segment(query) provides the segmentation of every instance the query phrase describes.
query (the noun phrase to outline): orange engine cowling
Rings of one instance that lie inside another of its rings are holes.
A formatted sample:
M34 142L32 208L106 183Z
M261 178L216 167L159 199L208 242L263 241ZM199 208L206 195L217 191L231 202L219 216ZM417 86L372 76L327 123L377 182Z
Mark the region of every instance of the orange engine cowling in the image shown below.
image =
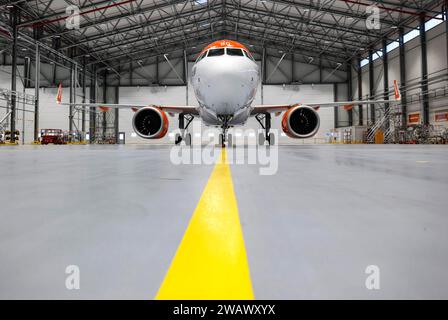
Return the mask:
M167 133L169 124L168 119L165 112L155 106L149 106L140 109L136 111L133 117L132 123L135 131L140 137L147 139L156 139L163 138Z
M319 129L320 125L320 119L318 114L313 107L306 106L296 106L289 109L284 115L282 119L282 129L289 137L294 138L309 138L315 135Z

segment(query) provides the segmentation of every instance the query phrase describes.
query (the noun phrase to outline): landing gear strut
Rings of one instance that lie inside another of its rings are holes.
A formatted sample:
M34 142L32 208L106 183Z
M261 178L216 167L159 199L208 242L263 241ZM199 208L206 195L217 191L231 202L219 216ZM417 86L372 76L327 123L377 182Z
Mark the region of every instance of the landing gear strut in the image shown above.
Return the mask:
M175 136L175 144L177 145L181 143L183 139L184 140L187 146L191 146L192 142L192 138L190 133L185 133L185 129L186 131L194 118L195 117L189 114L185 114L181 113L180 115L179 113L179 128L181 132L181 134L177 133ZM185 123L185 118L187 121L186 126Z
M224 149L226 141L228 141L228 146L232 146L232 136L230 133L227 137L227 131L229 128L229 123L232 118L232 116L219 116L222 122L222 127L221 125L222 132L219 136L219 143Z
M263 146L266 140L270 146L275 144L275 138L274 133L270 132L271 126L271 114L269 113L265 113L261 114L261 113L255 116L256 119L264 130L266 132L260 132L258 136L258 144Z

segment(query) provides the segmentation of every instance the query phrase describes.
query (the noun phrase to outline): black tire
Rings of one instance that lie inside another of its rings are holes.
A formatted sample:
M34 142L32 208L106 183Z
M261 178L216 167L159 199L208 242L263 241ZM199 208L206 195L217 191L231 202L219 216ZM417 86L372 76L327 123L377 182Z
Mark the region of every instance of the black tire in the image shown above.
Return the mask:
M264 145L266 140L265 137L264 132L259 132L258 137L258 145L262 146L263 145Z
M184 140L186 145L189 146L193 145L192 144L192 138L190 133L187 133L185 136Z
M268 139L269 145L275 145L275 136L273 132L270 132L268 136L269 140Z

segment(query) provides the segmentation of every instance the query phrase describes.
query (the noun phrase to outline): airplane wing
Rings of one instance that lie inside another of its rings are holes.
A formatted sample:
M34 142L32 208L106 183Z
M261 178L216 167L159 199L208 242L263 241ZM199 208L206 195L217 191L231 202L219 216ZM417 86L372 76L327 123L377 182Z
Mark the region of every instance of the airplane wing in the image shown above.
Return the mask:
M394 100L366 100L352 101L334 102L312 103L298 103L287 105L288 104L270 105L255 105L251 111L251 115L255 115L261 113L280 113L298 105L304 105L308 106L313 107L317 109L321 107L334 107L343 106L347 110L352 109L356 105L384 104L387 103L399 103L401 100L401 95L398 87L396 79L394 82Z
M158 108L169 113L185 113L195 115L199 115L198 107L192 106L165 106L155 105L123 104L99 103L62 103L62 84L59 84L58 91L56 99L57 104L66 106L83 107L94 107L98 108L102 111L107 111L110 109L131 109L136 112L138 109L150 106L153 106Z

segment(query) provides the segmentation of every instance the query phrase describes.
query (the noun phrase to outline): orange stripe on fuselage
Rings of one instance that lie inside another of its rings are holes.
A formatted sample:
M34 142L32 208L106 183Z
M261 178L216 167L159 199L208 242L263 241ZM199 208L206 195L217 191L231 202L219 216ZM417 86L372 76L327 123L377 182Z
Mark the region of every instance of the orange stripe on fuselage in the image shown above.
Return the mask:
M244 50L249 53L250 53L248 49L245 46L238 42L231 40L218 40L208 45L201 51L199 55L200 55L204 52L210 49L217 48L239 48Z

